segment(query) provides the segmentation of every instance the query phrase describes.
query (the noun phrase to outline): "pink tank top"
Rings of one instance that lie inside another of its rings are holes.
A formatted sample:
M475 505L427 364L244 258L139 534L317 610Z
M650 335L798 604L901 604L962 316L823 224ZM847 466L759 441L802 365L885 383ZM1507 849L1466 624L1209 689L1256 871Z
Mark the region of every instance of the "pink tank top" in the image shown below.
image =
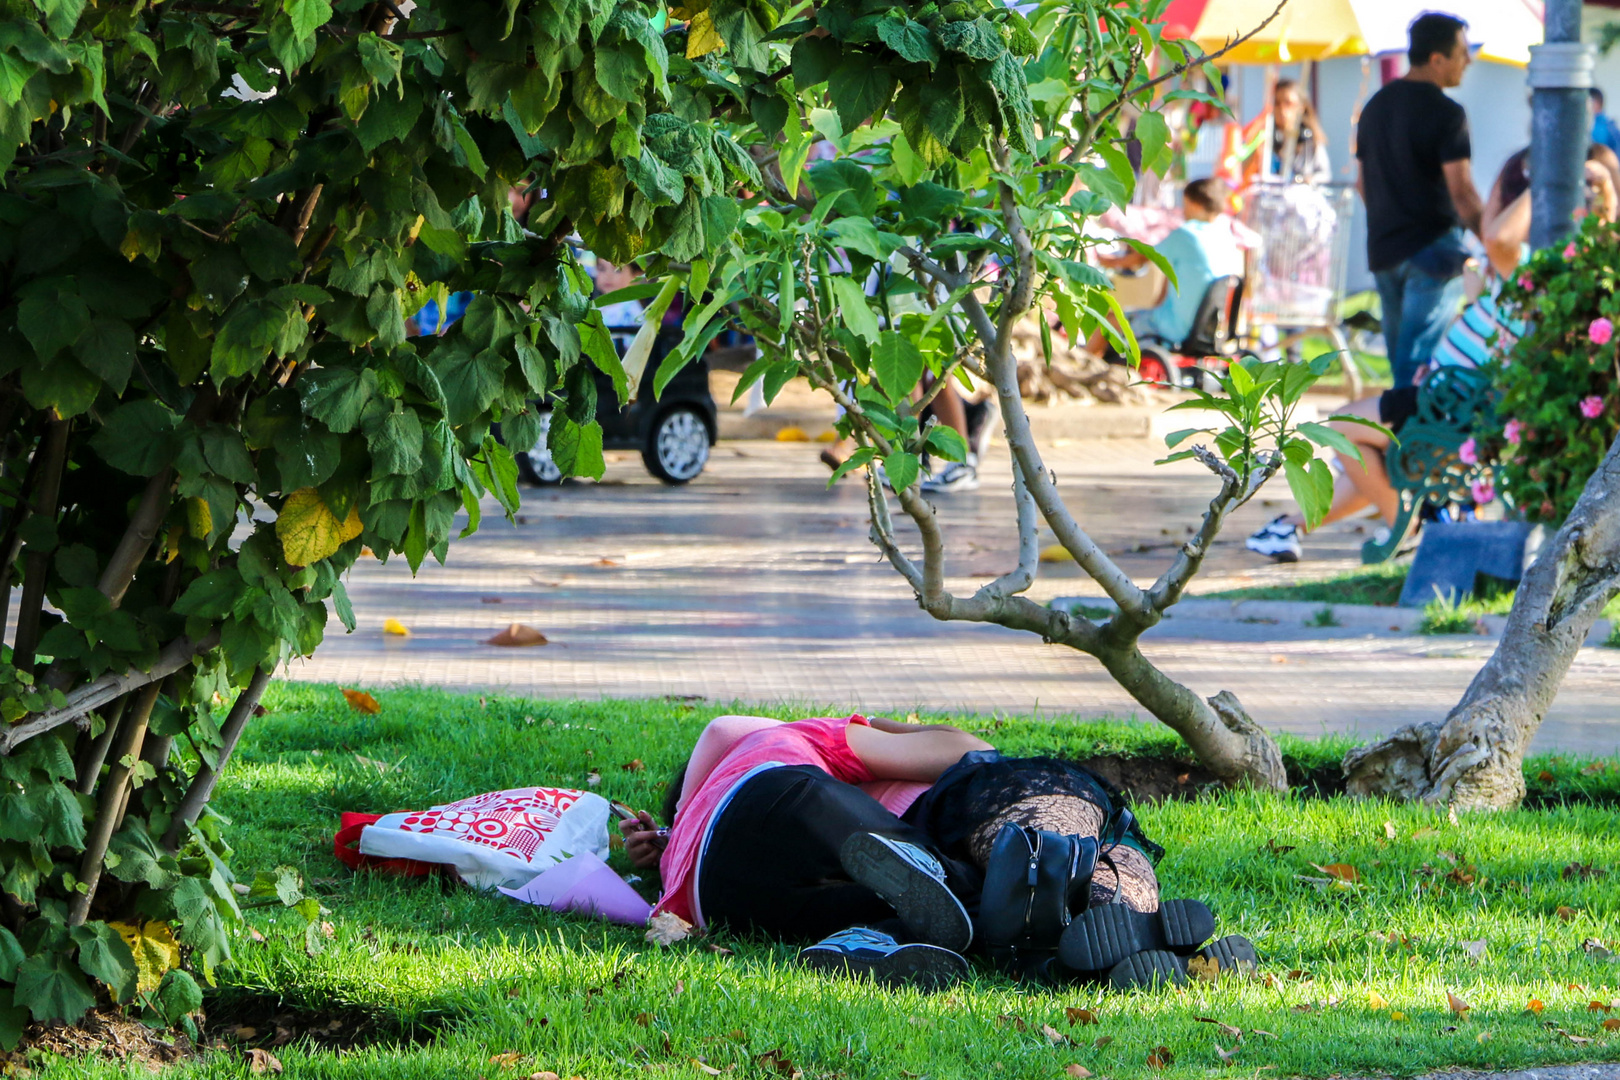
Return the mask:
M845 732L850 724L867 725L865 718L857 715L846 718L818 718L764 727L737 738L693 791L688 789L660 862L665 892L654 912L670 911L689 922L700 924L694 897L696 870L712 821L739 781L760 765L810 765L845 783L860 784L874 779L870 771L848 746Z

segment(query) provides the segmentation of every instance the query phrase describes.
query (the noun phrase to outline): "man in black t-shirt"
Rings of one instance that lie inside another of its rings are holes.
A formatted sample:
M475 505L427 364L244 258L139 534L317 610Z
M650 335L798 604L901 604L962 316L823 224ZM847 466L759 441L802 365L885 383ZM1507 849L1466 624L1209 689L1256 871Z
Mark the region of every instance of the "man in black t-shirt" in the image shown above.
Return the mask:
M1375 93L1363 110L1357 134L1357 154L1361 166L1358 186L1368 211L1368 254L1382 303L1384 333L1396 387L1410 385L1455 316L1463 295L1461 272L1467 257L1463 228L1480 233L1483 204L1471 178L1469 129L1464 109L1443 91L1458 86L1471 59L1463 22L1448 15L1429 13L1416 18L1409 28L1409 73Z

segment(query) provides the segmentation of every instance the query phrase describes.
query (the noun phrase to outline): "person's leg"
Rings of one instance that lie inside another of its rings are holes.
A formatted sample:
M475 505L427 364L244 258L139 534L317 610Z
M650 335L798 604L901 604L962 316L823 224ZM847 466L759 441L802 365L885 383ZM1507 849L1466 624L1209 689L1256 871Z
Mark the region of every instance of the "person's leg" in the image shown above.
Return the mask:
M955 387L948 382L931 401L932 411L940 423L955 429L966 444L969 438L965 406ZM925 386L931 384L931 380L925 380Z
M1381 302L1381 325L1385 343L1386 354L1393 370L1399 350L1404 301L1405 279L1408 270L1406 262L1374 273L1375 286Z
M855 924L894 920L895 909L870 888L852 880L839 858L845 843L856 834L873 833L918 846L937 858L946 871L946 885L963 900L974 898L981 882L977 869L942 856L921 831L901 821L863 791L806 765L773 769L754 777L734 795L716 822L704 855L698 884L704 916L788 938L819 938Z
M1391 353L1392 371L1395 388L1411 387L1419 370L1430 361L1437 346L1457 314L1464 294L1464 282L1461 274L1448 278L1437 277L1411 266L1407 271L1402 302L1398 350Z

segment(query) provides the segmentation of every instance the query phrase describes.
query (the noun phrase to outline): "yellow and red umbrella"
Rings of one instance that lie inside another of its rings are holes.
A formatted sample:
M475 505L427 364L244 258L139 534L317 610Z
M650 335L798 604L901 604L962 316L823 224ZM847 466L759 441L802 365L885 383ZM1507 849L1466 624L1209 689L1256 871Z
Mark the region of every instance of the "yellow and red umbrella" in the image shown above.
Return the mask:
M1543 0L1289 0L1268 26L1221 59L1229 63L1278 63L1404 51L1407 45L1406 28L1422 12L1437 9L1469 23L1468 38L1483 58L1522 65L1529 61L1529 47L1543 41ZM1164 18L1168 35L1191 39L1211 53L1262 23L1276 8L1278 0L1173 0Z

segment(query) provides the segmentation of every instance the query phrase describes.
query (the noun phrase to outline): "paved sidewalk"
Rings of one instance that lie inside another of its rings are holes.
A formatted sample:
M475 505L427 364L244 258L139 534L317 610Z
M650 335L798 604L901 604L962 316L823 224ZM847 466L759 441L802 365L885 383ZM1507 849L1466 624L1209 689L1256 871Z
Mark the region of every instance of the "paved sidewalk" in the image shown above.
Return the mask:
M361 626L354 634L331 633L314 660L294 665L292 677L368 686L409 683L555 697L698 695L715 701L799 702L837 709L1132 715L1138 709L1093 659L999 627L938 623L918 610L907 588L866 539L863 490L850 480L829 491L814 443L722 442L704 476L686 488L666 488L649 478L635 454L611 454L606 482L527 491L516 528L487 505L481 533L452 543L447 568L430 561L413 581L403 561L358 566L348 585ZM1143 647L1154 661L1205 696L1230 688L1267 727L1306 734L1343 730L1369 735L1446 714L1490 650L1486 639L1380 636L1355 627L1323 630L1278 623L1198 619L1191 610L1156 629ZM1074 510L1127 571L1145 582L1161 571L1212 495L1212 480L1193 463L1153 467L1161 442L1055 439L1046 456ZM1012 565L1010 466L1004 447L995 448L978 492L938 497L953 554L949 569L951 588L965 593ZM1242 537L1284 506L1287 488L1278 484L1276 505L1260 499L1234 516L1198 584L1205 591L1352 569L1365 527L1345 526L1314 537L1301 564L1278 567L1243 550ZM1620 683L1620 650L1583 649L1535 746L1611 754L1620 746L1612 696ZM1101 595L1073 564L1046 564L1032 597ZM553 642L547 647L507 650L480 642L512 621L533 625ZM385 637L380 627L391 616L412 628L409 639Z

